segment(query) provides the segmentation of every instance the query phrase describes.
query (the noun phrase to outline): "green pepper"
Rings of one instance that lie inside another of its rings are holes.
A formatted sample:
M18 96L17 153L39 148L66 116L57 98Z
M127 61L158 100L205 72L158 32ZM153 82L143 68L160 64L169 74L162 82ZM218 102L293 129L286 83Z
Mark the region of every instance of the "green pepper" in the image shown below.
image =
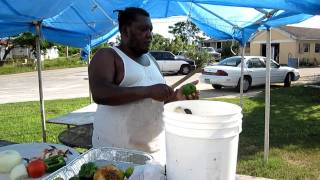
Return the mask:
M66 163L64 159L64 156L60 155L56 155L51 157L50 157L44 160L45 163L47 167L46 170L46 172L53 172L66 165Z
M58 177L53 180L65 180L63 178L59 177Z
M79 178L82 179L92 179L97 169L97 166L92 162L88 162L90 163L86 163L81 166L79 173Z
M70 180L79 180L81 179L77 176L74 176L69 179Z
M134 168L132 167L128 167L124 173L124 175L127 179L128 178L133 174Z
M196 93L196 86L194 84L190 83L189 83L185 85L184 85L182 90L184 95L187 96L192 95L190 94Z

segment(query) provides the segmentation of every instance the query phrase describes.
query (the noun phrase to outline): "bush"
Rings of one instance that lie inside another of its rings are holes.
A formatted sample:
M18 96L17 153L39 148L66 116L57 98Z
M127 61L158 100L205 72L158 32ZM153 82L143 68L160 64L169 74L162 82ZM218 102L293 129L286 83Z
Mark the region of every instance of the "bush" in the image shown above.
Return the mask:
M222 47L221 54L221 58L223 59L231 56L235 56L234 55L231 51L232 42L230 41L225 41L227 42L223 42ZM237 54L239 54L239 43L237 42L236 41L233 47L232 46L233 51Z

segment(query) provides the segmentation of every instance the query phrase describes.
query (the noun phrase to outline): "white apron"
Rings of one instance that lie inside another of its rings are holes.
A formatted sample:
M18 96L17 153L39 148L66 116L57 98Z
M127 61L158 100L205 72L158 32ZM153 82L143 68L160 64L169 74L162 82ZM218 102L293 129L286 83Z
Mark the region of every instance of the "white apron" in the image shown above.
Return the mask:
M149 98L122 105L114 106L102 105L98 105L93 126L93 132L92 141L93 147L116 147L139 150L152 153L157 161L163 162L165 157L164 153L165 149L164 142L164 124L162 118L163 106L163 102L159 102ZM150 61L150 66L144 66L139 64L123 53L120 49L113 47L113 48L122 59L124 66L124 77L119 86L121 87L148 86L165 82L163 77L155 63L151 58L149 54L144 54Z

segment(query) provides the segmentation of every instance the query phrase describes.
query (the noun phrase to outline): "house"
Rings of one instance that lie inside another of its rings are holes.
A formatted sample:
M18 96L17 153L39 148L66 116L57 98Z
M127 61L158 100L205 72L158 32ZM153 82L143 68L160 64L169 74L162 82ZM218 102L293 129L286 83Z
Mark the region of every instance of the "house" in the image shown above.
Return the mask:
M207 39L202 42L202 46L205 47L212 47L217 51L223 53L222 50L224 48L230 48L232 47L234 51L234 47L237 47L238 45L238 43L234 40L223 40L211 39ZM245 51L245 55L250 55L250 43L247 43L246 46ZM226 57L226 55L224 54L221 55L224 57ZM239 56L239 52L235 51L235 54L236 52ZM232 42L234 42L233 46L232 43Z
M25 47L14 47L10 52L7 57L7 59L36 59L33 52L31 48ZM41 60L48 59L54 59L59 57L59 52L56 46L54 46L50 48L45 50L45 51L46 52L42 51L41 56ZM5 51L5 46L1 46L1 43L0 45L0 58L2 59L4 55Z
M203 41L202 44L203 47L213 47L215 50L220 52L222 49L224 43L222 43L230 40L221 40L211 39L207 39Z
M307 64L316 65L320 64L320 29L310 28L297 27L287 26L282 26L282 27L271 29L271 46L272 58L281 64L288 64L289 59L297 59L300 64ZM266 56L266 31L260 31L253 36L250 41L250 55L259 55Z

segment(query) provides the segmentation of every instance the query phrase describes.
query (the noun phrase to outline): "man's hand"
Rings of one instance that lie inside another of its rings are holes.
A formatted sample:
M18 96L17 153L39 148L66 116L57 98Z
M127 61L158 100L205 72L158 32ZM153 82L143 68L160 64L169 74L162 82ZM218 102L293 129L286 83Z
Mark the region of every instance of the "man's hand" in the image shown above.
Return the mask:
M172 88L165 84L157 84L150 86L147 88L147 92L148 96L155 100L160 101L168 101L174 94L174 92Z
M175 91L175 99L178 100L194 100L199 99L199 92L197 89L196 93L194 93L186 97L183 93L183 85L182 87ZM195 81L194 81L191 83L195 85L198 84L199 81L197 80Z

